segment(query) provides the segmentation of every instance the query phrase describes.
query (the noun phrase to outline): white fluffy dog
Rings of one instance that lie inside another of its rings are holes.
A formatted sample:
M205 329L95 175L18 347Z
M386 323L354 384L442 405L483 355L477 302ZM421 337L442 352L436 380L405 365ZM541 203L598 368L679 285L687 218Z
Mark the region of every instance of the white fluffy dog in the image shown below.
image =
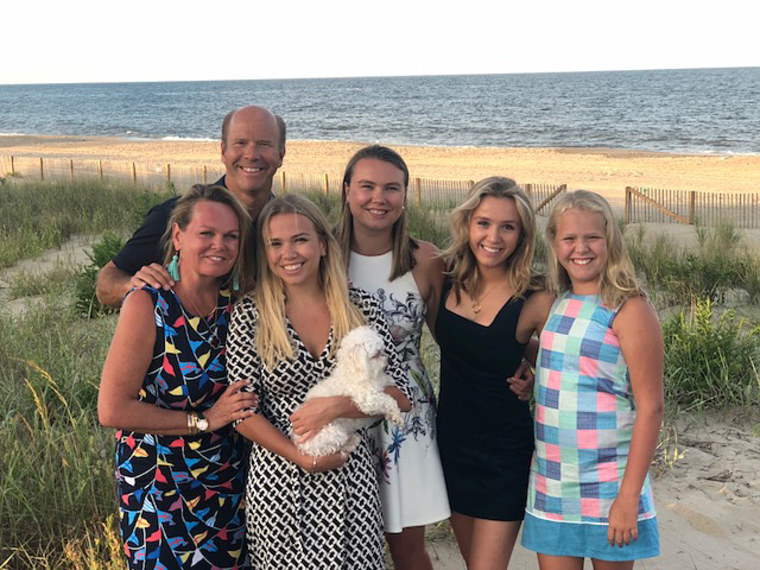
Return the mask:
M371 416L383 416L400 427L404 423L398 405L394 398L383 392L384 388L394 385L393 381L385 372L387 361L384 344L378 333L368 326L361 326L349 332L342 340L336 356L336 363L331 375L319 382L308 391L304 401L317 397L348 396L362 412ZM305 442L297 443L298 448L304 453L313 456L325 456L339 451L352 452L360 441L357 431L373 420L369 418L338 418L325 426L314 436Z

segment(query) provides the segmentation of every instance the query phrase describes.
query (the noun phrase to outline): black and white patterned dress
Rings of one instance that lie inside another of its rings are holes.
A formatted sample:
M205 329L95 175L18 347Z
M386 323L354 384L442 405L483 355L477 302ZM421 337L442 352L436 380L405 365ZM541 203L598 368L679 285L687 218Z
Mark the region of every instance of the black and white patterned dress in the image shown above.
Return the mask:
M253 444L246 490L247 537L251 567L255 569L384 569L384 554L381 513L376 472L366 432L362 431L361 443L341 469L311 475L293 463L257 444ZM318 358L311 356L288 320L287 328L297 350L294 361L281 361L273 370L265 367L255 349L254 334L259 314L252 299L246 297L237 304L233 311L228 339L228 378L231 383L241 379L251 379L251 387L259 396L258 412L285 435L291 432L289 417L303 402L305 394L315 383L329 375L334 365L334 359L330 354L333 342L332 330L325 348ZM402 391L409 397L406 370L398 358L384 315L376 300L366 292L350 289L351 299L367 318L367 322L380 333L385 342L389 359L388 372Z

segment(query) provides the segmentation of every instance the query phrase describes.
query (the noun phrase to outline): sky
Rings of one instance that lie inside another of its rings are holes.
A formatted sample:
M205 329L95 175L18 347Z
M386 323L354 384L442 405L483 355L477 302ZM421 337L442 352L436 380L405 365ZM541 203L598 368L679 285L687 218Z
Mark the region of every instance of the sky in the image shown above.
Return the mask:
M0 33L0 84L249 79L507 73L760 66L756 17L749 10L756 0L603 0L458 0L377 0L369 3L361 0L252 0L242 1L108 0L8 0L0 11L3 23Z

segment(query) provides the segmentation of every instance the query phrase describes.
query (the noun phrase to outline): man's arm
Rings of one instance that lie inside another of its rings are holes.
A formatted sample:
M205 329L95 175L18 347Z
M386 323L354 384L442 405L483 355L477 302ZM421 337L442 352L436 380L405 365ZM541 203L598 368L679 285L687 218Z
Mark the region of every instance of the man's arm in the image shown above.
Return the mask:
M130 287L131 276L119 269L111 260L100 271L97 278L96 287L96 294L98 301L102 304L112 308L119 309L125 296Z
M152 208L139 228L112 261L105 265L99 273L96 285L96 296L101 304L114 308L120 308L123 298L131 288L146 285L157 288L167 289L174 285L167 271L159 263L163 255L161 239L166 229L170 215L177 199L173 198Z
M171 278L166 268L157 263L144 266L134 275L130 275L116 266L114 262L110 261L99 272L96 285L96 296L101 304L117 309L121 307L122 301L129 290L133 288L139 288L146 285L156 288L170 289L175 283Z

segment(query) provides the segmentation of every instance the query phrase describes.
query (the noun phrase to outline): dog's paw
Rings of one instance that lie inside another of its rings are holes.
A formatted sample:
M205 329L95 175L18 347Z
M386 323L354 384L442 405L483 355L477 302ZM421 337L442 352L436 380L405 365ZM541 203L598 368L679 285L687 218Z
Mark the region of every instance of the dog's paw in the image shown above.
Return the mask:
M402 427L404 423L403 417L398 409L395 409L386 414L385 417L386 419L394 424L399 427Z

